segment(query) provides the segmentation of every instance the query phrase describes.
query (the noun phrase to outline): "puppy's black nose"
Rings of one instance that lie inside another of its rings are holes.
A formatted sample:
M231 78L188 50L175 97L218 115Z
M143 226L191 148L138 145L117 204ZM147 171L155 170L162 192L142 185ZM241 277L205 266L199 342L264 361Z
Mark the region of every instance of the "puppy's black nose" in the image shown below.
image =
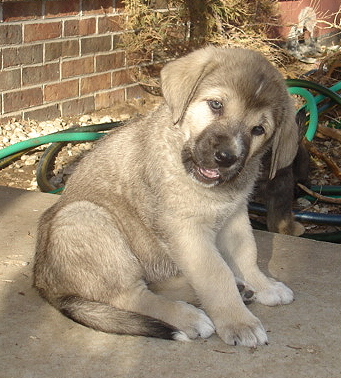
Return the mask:
M232 166L237 160L237 156L233 154L226 150L227 151L216 151L214 156L215 160L219 165L219 166L228 167Z

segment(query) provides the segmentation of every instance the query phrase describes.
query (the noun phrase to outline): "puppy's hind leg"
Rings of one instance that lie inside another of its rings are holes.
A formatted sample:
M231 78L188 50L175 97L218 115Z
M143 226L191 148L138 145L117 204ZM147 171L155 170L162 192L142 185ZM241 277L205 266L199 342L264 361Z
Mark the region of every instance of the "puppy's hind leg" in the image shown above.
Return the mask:
M77 201L65 206L54 214L55 208L49 209L41 218L34 267L34 285L41 295L62 313L76 322L93 329L109 333L139 335L169 339L177 339L183 335L175 326L166 323L151 316L144 315L128 310L124 307L118 308L115 303L122 293L125 293L141 279L143 273L138 261L131 252L127 243L110 214L104 209L88 201Z
M158 319L166 323L171 325L182 332L173 338L180 340L193 339L199 337L206 338L210 337L215 330L213 323L203 311L183 301L174 301L162 295L153 293L144 283L140 283L128 290L115 300L114 305L117 307Z
M200 306L200 302L193 288L189 283L187 279L182 274L175 276L171 277L168 279L163 281L155 282L148 284L148 287L153 293L165 296L167 298L176 301L183 301L191 304L195 306Z

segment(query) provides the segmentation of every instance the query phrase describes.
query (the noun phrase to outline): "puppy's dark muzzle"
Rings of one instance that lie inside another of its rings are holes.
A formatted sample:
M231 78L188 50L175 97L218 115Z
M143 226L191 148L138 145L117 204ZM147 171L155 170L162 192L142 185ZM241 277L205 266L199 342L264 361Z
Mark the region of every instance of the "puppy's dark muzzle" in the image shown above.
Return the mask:
M238 158L233 152L226 150L221 151L219 150L214 153L214 159L217 164L221 167L226 167L226 168L230 167L234 164L235 164L238 159Z
M230 136L225 130L225 134L219 130L217 131L218 126L206 128L191 144L186 144L182 152L182 157L184 165L191 176L201 183L213 186L228 182L238 175L244 167L245 161L249 148L249 138L239 133L230 133Z

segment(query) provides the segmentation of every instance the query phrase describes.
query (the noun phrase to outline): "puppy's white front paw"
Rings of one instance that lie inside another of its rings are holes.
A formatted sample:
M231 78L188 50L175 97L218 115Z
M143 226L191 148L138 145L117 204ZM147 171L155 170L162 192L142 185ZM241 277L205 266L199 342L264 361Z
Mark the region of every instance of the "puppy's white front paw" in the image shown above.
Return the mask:
M260 291L256 292L255 297L255 301L262 304L270 306L274 306L282 304L288 304L292 302L294 298L294 295L291 289L281 282L279 282L269 279L270 283L268 287Z
M175 325L191 339L195 339L199 336L203 338L207 338L211 336L215 331L215 327L213 323L203 310L197 308L185 302L177 302L182 308L183 317L180 321L180 324Z
M217 325L217 333L222 339L226 343L230 345L240 345L254 348L258 345L263 345L268 343L268 340L266 332L258 318L257 318L250 313L246 318L243 316L235 322L225 321L221 326Z

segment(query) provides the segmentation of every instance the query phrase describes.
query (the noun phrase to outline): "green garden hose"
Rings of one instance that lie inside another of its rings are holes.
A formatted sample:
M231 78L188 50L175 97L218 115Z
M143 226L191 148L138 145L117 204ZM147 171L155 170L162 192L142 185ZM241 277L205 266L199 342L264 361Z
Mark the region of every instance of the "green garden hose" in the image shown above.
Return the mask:
M296 94L302 96L307 102L306 106L309 112L309 123L307 131L305 137L310 141L312 141L316 133L318 126L318 111L314 96L307 90L303 88L299 87L289 87L288 89L290 94Z
M58 132L56 133L31 139L17 143L0 150L0 160L14 154L21 152L23 150L27 151L29 150L45 144L57 142L67 142L76 141L81 142L95 140L99 138L105 134L94 132L89 132L83 133L79 132L65 133L60 133Z
M288 87L289 93L299 95L303 97L307 102L305 106L309 112L309 124L308 129L306 133L306 137L308 141L312 141L316 133L318 126L318 115L319 111L317 105L327 98L331 99L333 103L341 105L341 96L335 92L341 89L341 82L339 82L330 88L324 86L307 80L299 79L287 79L286 83ZM316 91L322 93L319 95L314 97L308 89Z
M122 126L124 124L121 120L117 122L105 123L101 124L84 126L78 126L57 132L48 135L30 139L11 145L0 150L0 169L4 168L30 150L44 144L70 142L78 142L93 141L103 137L106 133L99 133L102 131L106 131L116 127Z

